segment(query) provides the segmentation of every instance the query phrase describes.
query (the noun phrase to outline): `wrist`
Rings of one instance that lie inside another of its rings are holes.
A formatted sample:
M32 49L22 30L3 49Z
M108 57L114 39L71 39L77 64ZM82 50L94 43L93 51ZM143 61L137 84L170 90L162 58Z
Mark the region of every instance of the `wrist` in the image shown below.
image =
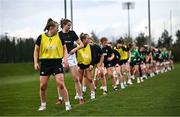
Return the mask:
M35 60L34 64L38 64L37 60L36 62Z

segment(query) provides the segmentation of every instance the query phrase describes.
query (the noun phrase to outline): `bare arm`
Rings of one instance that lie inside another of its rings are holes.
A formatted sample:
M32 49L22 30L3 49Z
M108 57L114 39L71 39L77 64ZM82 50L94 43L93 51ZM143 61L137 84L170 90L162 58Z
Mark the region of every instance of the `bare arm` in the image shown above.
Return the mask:
M34 52L34 68L35 70L39 70L40 68L38 61L39 53L39 46L37 45L35 45Z
M113 60L115 56L114 53L111 55L112 56L108 58L108 62L109 61Z
M132 61L131 60L131 51L129 51L128 54L129 57L128 62Z
M79 39L76 41L78 45L76 48L72 49L70 53L73 54L78 50L84 47L84 45L80 39Z
M102 55L100 59L100 61L97 65L98 67L102 67L102 65L104 61L104 55Z
M68 65L67 64L67 49L66 45L63 46L63 50L64 62L64 66L66 69Z

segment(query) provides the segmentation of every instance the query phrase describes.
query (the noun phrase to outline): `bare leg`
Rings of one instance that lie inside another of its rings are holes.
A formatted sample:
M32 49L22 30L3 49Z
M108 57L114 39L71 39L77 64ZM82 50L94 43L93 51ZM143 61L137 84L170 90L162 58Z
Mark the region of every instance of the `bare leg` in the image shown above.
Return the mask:
M61 96L63 96L63 98L65 102L65 104L66 110L70 110L71 108L71 106L69 100L69 95L66 87L64 81L64 74L56 74L55 77L57 85L57 86L59 89Z
M57 85L57 86L59 89L60 93L63 97L65 102L69 101L69 97L67 89L64 83L64 75L62 74L56 74L55 77Z
M49 76L40 76L40 95L41 103L45 103L46 101L46 91L48 83Z
M77 93L80 98L84 98L82 96L83 94L82 93L80 80L79 76L78 67L76 66L72 66L71 68L70 66L70 71L73 77L75 84L75 88Z
M107 74L110 76L112 84L115 90L116 87L117 88L113 75L113 68L111 67L109 68L107 68Z
M95 91L95 86L93 82L93 77L92 70L90 70L89 68L85 70L86 77L90 84L90 89L91 91Z
M93 77L92 70L91 71L88 67L86 70L85 68L85 72L86 78L89 82L90 89L91 91L91 96L90 94L91 98L91 99L95 99L95 86L93 81Z

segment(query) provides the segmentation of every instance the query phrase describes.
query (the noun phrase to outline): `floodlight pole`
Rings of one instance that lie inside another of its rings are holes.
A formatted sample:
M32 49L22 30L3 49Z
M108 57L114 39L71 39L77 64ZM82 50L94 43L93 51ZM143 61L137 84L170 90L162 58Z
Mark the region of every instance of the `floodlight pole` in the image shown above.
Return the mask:
M129 39L131 34L130 31L131 33L130 28L130 9L133 9L134 5L134 3L132 2L124 2L123 4L124 10L125 8L128 12L128 37Z
M171 37L173 35L172 32L172 10L170 10L170 29Z
M151 45L151 14L150 9L151 11L150 6L150 0L148 0L148 22L149 34L149 38L148 42L150 43L148 43L150 47Z
M130 15L129 8L129 4L128 7L128 38L130 38L130 29L131 31L130 26Z
M65 20L67 17L67 2L68 1L64 0L64 10Z
M73 31L73 0L70 1L71 3L70 2L71 6L70 4L71 9L71 16L72 28Z

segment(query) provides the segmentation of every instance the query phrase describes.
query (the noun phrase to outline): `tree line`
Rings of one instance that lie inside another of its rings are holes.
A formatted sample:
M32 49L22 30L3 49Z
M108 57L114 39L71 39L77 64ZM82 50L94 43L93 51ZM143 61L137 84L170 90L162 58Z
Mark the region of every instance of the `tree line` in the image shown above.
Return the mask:
M25 62L31 62L33 61L33 57L34 45L35 42L33 38L18 38L14 37L11 39L7 36L1 36L0 41L0 63L8 63Z
M0 39L0 63L7 63L26 62L33 62L33 53L34 49L35 39L31 38L19 38L15 37L11 38L6 35L7 36L1 36ZM151 45L157 47L161 47L159 48L165 47L173 52L175 62L176 61L180 61L180 30L177 31L175 36L176 40L174 43L172 37L167 30L164 30L162 33L161 38L160 36L157 43L155 43L152 39L151 41ZM127 42L131 42L133 39L137 44L137 46L142 46L148 43L148 38L144 33L140 33L136 38L132 39L133 38L123 37L119 37ZM98 42L99 37L95 34L94 30L91 34L92 36L95 40L95 42ZM111 40L113 41L114 44L116 39Z

